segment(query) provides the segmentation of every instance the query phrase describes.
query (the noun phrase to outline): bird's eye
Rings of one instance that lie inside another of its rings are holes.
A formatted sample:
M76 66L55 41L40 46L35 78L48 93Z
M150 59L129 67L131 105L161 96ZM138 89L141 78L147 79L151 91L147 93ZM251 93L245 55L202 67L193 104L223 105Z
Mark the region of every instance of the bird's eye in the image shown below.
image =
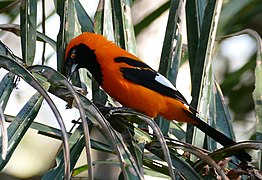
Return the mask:
M75 57L75 53L72 53L70 56L71 59L74 59Z

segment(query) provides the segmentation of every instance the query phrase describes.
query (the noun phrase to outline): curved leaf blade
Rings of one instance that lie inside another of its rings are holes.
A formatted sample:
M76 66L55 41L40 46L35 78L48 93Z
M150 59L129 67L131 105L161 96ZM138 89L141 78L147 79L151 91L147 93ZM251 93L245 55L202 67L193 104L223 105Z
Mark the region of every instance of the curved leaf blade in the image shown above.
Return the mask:
M36 31L36 35L37 39L36 40L43 42L45 42L49 44L53 49L55 52L56 50L56 42L52 39L44 34L38 31ZM11 32L18 36L21 36L20 27L19 25L15 24L0 24L0 29Z
M86 121L85 114L82 102L74 89L71 84L67 81L65 77L63 76L58 72L51 68L47 66L43 66L38 65L34 66L28 67L29 70L33 72L38 73L41 75L42 75L47 78L47 80L52 82L56 81L56 83L63 85L64 85L69 89L73 96L79 110L81 116L82 124L83 129L85 137L86 153L88 161L88 163L90 166L88 173L89 173L89 178L92 179L93 177L91 149L91 147L89 131L88 127L89 127Z
M17 116L7 128L9 141L8 144L7 154L6 159L0 159L0 169L2 170L5 166L11 157L14 151L24 135L37 115L42 104L43 99L39 93L35 93L37 94L33 95L23 108L21 110L18 114ZM0 145L3 146L3 142L1 140Z
M69 162L69 154L68 141L67 132L61 116L54 103L50 97L47 93L39 83L32 75L30 72L29 72L22 66L18 63L14 61L10 57L6 56L0 54L0 66L8 70L21 77L29 84L37 90L45 99L49 105L55 116L57 120L60 127L61 127L63 136L62 135L63 143L63 147L65 151L65 154L64 154L66 162ZM69 163L66 163L65 170L65 179L69 179L70 170Z

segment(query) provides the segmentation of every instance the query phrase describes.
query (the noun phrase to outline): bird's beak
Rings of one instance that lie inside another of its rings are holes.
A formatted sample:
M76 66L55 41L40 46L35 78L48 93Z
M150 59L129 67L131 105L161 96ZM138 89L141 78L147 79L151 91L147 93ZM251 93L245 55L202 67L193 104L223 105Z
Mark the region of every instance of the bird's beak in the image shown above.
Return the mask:
M70 80L72 75L77 69L77 64L72 62L71 62L67 65L66 70L66 76L68 80Z

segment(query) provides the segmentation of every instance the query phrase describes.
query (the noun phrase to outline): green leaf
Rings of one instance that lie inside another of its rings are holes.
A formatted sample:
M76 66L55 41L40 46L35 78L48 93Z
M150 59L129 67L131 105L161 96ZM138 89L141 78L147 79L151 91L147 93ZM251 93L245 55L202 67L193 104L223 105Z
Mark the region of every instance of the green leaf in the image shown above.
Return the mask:
M57 36L57 70L63 74L65 74L65 69L64 54L64 50L66 45L65 40L66 26L66 10L68 7L68 1L61 0L57 0L56 2L55 0L56 9L58 16L59 14L60 20L60 27L59 32Z
M162 152L163 152L163 156L166 161L167 162L169 171L171 178L175 179L175 175L172 168L172 164L168 147L167 146L166 142L162 133L160 129L156 123L156 122L151 120L149 117L143 114L128 110L129 109L124 109L122 115L135 115L137 116L147 124L148 124L148 126L152 128L155 135L160 144ZM117 111L113 112L116 113Z
M238 15L240 11L241 10L253 1L254 0L230 0L232 1L228 1L225 7L226 8L223 8L220 19L219 29L218 30L219 33L223 33L225 27L229 24L230 24L233 18L234 17Z
M148 166L144 166L144 174L148 176L150 176L156 178L167 179L170 177L168 176L163 173L160 172L164 171L160 168L158 169L160 170L156 169L151 168L153 169L146 167ZM155 164L154 166L157 168L158 166L158 164ZM151 166L151 163L153 167L153 164L154 163L156 162L153 162L153 163L149 162Z
M87 171L88 167L87 165L83 165L83 166L78 167L74 169L72 173L72 177L75 177L79 174L83 172Z
M213 126L216 127L217 127L222 131L228 136L232 139L235 139L235 136L233 132L232 121L231 117L230 116L229 110L224 99L222 92L217 82L214 82L215 85L214 90L215 94L216 110L216 118L217 126Z
M61 130L47 125L45 124L40 123L36 122L32 122L30 128L37 130L39 134L56 139L61 140L62 134ZM108 145L104 143L94 140L91 139L91 144L93 149L106 152L109 153L113 153L112 148ZM5 116L6 120L11 123L15 118L14 116L6 115ZM78 128L78 130L83 130L80 128Z
M37 1L33 0L22 0L21 3L20 10L21 34L22 34L21 38L22 54L26 64L31 65L33 64L35 55L36 43L36 28L37 8Z
M174 85L175 83L178 70L180 62L182 49L182 33L180 27L182 26L181 21L182 23L182 14L185 2L181 0L179 1L175 0L171 0L170 6L170 10L167 25L164 41L161 55L159 71L162 75L166 76ZM164 135L167 135L169 129L170 123L170 122L161 117L158 117L157 120L159 126Z
M123 5L121 0L113 0L115 1L111 1L112 5L113 17L113 25L114 31L115 43L120 47L123 49L126 49L126 45L124 27L125 26L123 16L124 16L123 11Z
M2 152L1 150L1 156L3 160L5 160L7 155L8 143L8 136L7 129L5 123L5 118L2 107L0 105L0 121L1 137L1 141L2 143L1 148Z
M63 136L62 137L63 141L63 145L65 152L65 154L64 154L66 162L70 161L69 160L69 152L67 134L66 129L61 116L54 103L50 97L45 90L39 83L32 75L29 71L28 71L22 66L18 63L12 59L7 55L8 56L2 55L0 53L0 66L21 77L29 84L37 90L45 99L49 105L55 116L57 120L60 127L61 127ZM69 167L69 163L66 163L65 174L66 180L69 176L69 172L70 168Z
M142 179L142 175L140 171L139 170L139 166L138 168L137 163L132 155L130 151L123 141L121 137L114 131L111 133L113 133L115 137L114 140L115 145L118 147L121 154L120 158L124 158L120 161L120 165L122 172L123 173L119 176L123 176L126 179ZM106 134L103 133L104 129L99 129L100 133L104 135L105 139L106 138ZM125 163L125 166L123 166L122 161ZM111 141L109 144L112 146ZM120 159L118 156L119 160L121 160ZM110 128L112 128L111 126Z
M36 122L33 122L31 126L29 127L31 128L39 131L38 133L46 136L49 137L61 140L62 134L61 130L47 125ZM8 117L11 118L13 117Z
M181 29L183 16L182 12L185 5L185 1L178 1L172 0L170 4L170 10L168 19L167 24L163 46L161 55L159 71L162 75L164 75L174 84L175 84L180 62L182 49L182 33Z
M160 173L168 176L169 178L168 174L169 175L168 171L168 167L152 159L145 157L143 161L144 165L152 170L153 170L154 173L154 177L158 177L155 174ZM147 175L149 175L146 172L144 173Z
M75 165L82 151L85 146L82 129L80 131L78 127L70 137L69 140L70 154L71 160L70 158L71 167L73 168ZM43 180L56 179L63 179L64 177L64 171L63 173L64 165L63 153L61 150L60 152L56 158L56 167L46 172L42 178Z
M112 2L113 18L113 23L115 40L116 44L122 48L133 54L137 53L136 52L136 43L135 39L134 28L131 19L131 0L113 0L115 1L110 1Z
M26 133L32 122L35 118L38 113L40 108L42 104L43 99L41 95L39 93L35 93L37 94L33 95L23 108L21 110L16 117L8 127L7 132L8 130L8 139L9 139L6 159L4 161L1 157L0 162L0 169L2 170L5 166L7 162L8 162L17 146L20 142L25 133ZM1 139L0 144L2 147L2 141Z
M253 98L255 106L256 120L257 124L256 125L256 140L262 141L262 82L262 41L260 35L256 32L252 30L249 31L249 35L250 34L256 39L257 43L257 54L256 58L255 77L255 88L253 92ZM262 166L262 154L260 150L259 157L259 167L261 170Z
M214 44L214 38L216 33L216 29L218 21L218 14L220 14L221 6L221 1L209 1L205 10L203 25L201 29L200 35L200 39L197 50L195 59L196 59L194 66L194 71L192 72L193 76L192 83L192 100L191 105L196 108L197 107L200 91L203 74L205 68L208 64L210 60L210 56L211 56Z
M201 26L201 22L203 21L203 17L198 14L203 14L204 10L205 9L200 8L196 2L197 1L188 1L187 0L185 10L186 8L186 20L187 30L188 46L188 50L189 62L191 74L191 78L193 77L193 73L191 72L194 72L196 57L200 34Z
M139 23L135 25L134 30L136 35L138 35L141 31L147 27L155 20L159 17L170 7L170 2L171 2L170 0L164 3L159 7L151 13L145 17L144 18L144 19L139 22Z
M200 38L198 44L194 62L194 67L191 71L192 75L192 100L191 104L193 108L198 109L202 105L207 106L206 102L204 102L205 98L209 99L211 98L210 93L212 92L211 88L213 83L208 81L213 79L213 74L211 64L212 55L214 46L214 39L216 34L218 19L222 5L222 1L209 1L205 9L204 15L203 22L200 33ZM187 142L192 142L192 138L193 132L192 126L188 125L187 130ZM207 113L207 107L203 107L199 112L203 116L206 121ZM203 138L199 138L198 136L200 132L197 130L195 135L195 139L198 137L201 141L197 140L197 144L203 144ZM200 98L204 100L202 103L200 100Z
M72 94L74 98L75 103L80 113L81 119L84 135L85 139L84 137L86 148L86 154L88 161L88 165L92 164L91 147L89 131L89 127L86 121L85 114L82 102L74 89L71 84L67 81L65 77L63 76L58 72L51 68L47 66L32 66L27 68L32 72L39 73L39 74L44 76L49 81L52 83L55 81L57 84L66 86L70 91ZM88 172L91 179L93 178L93 176L92 165Z
M14 87L14 82L15 76L14 74L9 72L9 73L6 74L3 78L0 83L0 103L3 110L5 110L7 103L12 92Z
M0 24L0 29L11 32L18 36L21 36L20 27L19 25L15 24ZM39 41L48 43L53 49L55 52L56 50L56 43L55 41L44 34L38 31L36 31L37 40Z
M114 42L115 40L112 23L113 25L111 1L99 0L99 2L96 13L95 12L94 22L95 26L94 27L95 33L103 35L108 39ZM93 80L92 83L92 93L93 101L96 102L103 104L103 105L107 103L106 102L108 98L106 94L99 86L97 82Z
M185 141L186 135L185 131L183 130L180 124L174 123L170 123L169 132L171 134L177 138L178 140Z
M216 120L215 122L216 115L214 97L214 79L213 70L212 66L204 66L204 72L206 72L203 77L202 80L199 98L199 102L198 107L199 116L211 126L216 128ZM203 147L205 140L205 133L199 130L200 129L195 129L193 138L192 143L193 144L198 147ZM210 143L210 139L208 138L207 144L208 146L208 150L210 150L210 146L212 147ZM213 148L216 148L216 144L214 145L213 143ZM205 63L207 63L207 64L211 63L210 61Z
M247 70L253 69L255 65L255 60L250 59L252 60L249 61L239 69L237 71L230 73L226 79L225 79L221 85L221 90L222 88L223 92L228 92L233 89L233 87L237 85L240 81L242 75L246 72L247 72Z
M179 156L174 150L170 149L170 153L172 161L172 163L175 169L173 170L181 177L188 179L201 179L199 175L197 173L183 158L179 157ZM147 158L145 158L145 165L150 168L154 169L159 172L161 172L168 175L167 167L165 165L159 164L156 167L157 162L149 162L152 161ZM160 150L157 146L157 144L155 144L156 147L153 146L154 143L153 143L148 150L155 155L161 158L162 160L163 156Z
M60 29L57 38L57 68L60 73L65 74L65 60L64 62L65 48L66 46L72 38L79 34L80 34L80 26L76 16L75 3L75 1L69 0L71 1L65 0L67 1L61 0L57 0L57 10L57 14L59 15L60 19Z
M99 0L99 2L96 13L95 14L94 22L95 26L95 31L97 34L101 34L108 38L110 40L114 42L115 40L112 23L113 24L112 14L112 10L111 1L106 0Z
M17 16L17 12L19 12L20 1L1 1L0 4L0 13L4 14L10 18L10 21L14 21Z
M94 32L94 25L89 15L88 15L79 1L80 0L75 0L75 8L77 15L79 23L81 27L81 31L84 32Z

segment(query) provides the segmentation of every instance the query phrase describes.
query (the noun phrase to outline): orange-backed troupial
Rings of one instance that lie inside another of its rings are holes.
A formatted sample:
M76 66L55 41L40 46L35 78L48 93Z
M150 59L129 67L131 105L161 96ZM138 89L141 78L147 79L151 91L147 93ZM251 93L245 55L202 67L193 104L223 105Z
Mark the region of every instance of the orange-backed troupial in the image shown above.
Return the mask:
M189 104L180 92L163 76L154 70L137 57L119 47L101 35L85 32L70 41L66 50L66 60L67 72L69 76L75 71L80 68L86 68L92 75L101 87L112 97L124 106L128 107L152 117L159 115L169 120L174 120L182 122L186 122L194 125L206 134L224 146L232 145L236 142L234 141L210 126L196 116L197 112L193 111ZM251 156L244 151L239 151L235 156L244 163L251 160Z

